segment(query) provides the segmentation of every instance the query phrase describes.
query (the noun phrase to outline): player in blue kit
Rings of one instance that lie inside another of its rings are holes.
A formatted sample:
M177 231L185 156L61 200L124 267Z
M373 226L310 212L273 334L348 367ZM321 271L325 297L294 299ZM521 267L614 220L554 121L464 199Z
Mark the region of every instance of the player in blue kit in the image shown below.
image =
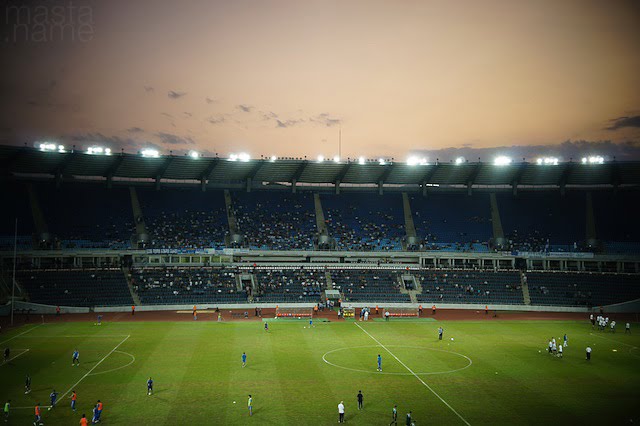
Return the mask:
M153 393L153 381L151 377L150 376L147 382L147 394L150 395Z
M58 393L54 389L50 394L50 407L47 409L50 410L53 408L55 408L57 400Z
M244 351L241 357L242 359L242 367L245 367L246 365L247 356L245 352Z
M377 369L380 373L382 370L382 358L380 354L378 354L377 359L377 363L378 367Z
M76 349L75 349L72 356L72 366L79 366L79 351Z

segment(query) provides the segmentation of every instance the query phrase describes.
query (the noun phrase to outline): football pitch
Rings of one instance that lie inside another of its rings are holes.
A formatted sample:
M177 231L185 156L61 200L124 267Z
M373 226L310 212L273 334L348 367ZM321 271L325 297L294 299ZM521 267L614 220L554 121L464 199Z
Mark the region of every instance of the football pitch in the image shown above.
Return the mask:
M620 424L640 420L640 329L633 323L631 335L624 335L624 325L615 333L595 331L587 321L421 321L319 322L309 329L307 320L270 321L268 333L260 322L105 322L101 326L80 322L22 326L0 336L0 348L11 347L11 360L0 366L0 399L12 399L9 425L25 425L33 423L33 405L42 403L44 425L77 425L83 412L90 420L92 407L99 398L104 404L101 424L203 425L330 425L338 422L337 404L344 400L346 423L360 425L389 425L393 406L398 405L398 422L403 425L407 411L412 411L416 425L427 424ZM562 360L545 352L551 336L561 340L566 332L569 340ZM54 388L59 394L57 407L48 411L49 395ZM69 398L72 390L78 391L77 413L72 412ZM80 367L71 366L71 354L76 347L80 353ZM24 375L32 377L32 392L24 394ZM154 381L154 394L148 397L145 384L150 376ZM356 395L361 390L364 396L364 408L358 411ZM253 417L248 416L247 402L249 393L253 398ZM589 344L593 349L591 362L585 359L585 349ZM444 340L438 340L437 326L444 327ZM382 372L377 371L377 354L382 356ZM247 353L247 365L243 369L240 355Z

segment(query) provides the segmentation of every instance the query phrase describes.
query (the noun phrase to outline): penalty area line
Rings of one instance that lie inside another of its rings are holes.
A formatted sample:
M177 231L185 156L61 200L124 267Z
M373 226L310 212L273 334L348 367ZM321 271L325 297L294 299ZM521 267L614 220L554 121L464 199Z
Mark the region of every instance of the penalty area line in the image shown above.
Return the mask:
M128 335L119 343L96 364L79 380L66 391L59 399L63 400L66 395L70 392L76 387L87 377L105 360L123 344L131 335Z
M386 347L356 322L355 325L359 328L387 352L399 363L416 378L421 383L435 396L443 403L458 417L468 426L471 424L464 418L448 403L437 393L421 378L411 369Z
M23 349L18 351L20 351L20 353L10 358L6 361L3 362L0 366L4 365L8 363L22 355L28 352L31 349Z
M2 345L14 339L32 331L37 328L45 324L39 324L19 334L12 337L1 342L0 341L0 345Z

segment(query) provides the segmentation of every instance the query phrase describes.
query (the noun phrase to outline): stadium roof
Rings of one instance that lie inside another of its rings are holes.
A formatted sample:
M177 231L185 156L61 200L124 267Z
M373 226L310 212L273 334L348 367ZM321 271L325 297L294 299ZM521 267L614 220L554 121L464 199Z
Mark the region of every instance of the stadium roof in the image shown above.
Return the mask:
M55 151L47 152L32 147L0 146L0 170L3 176L88 177L125 180L130 179L147 179L153 181L198 181L211 184L228 184L252 182L287 182L305 184L389 185L500 186L510 185L525 186L640 186L640 162L606 162L602 164L584 164L580 162L565 162L554 165L542 165L526 162L509 164L500 166L484 162L456 164L452 163L419 164L415 165L397 162L367 162L363 164L356 160L338 162L291 159L253 159L245 161L208 157L174 156L145 157L139 154L117 153L110 155L97 155L79 151L61 152Z

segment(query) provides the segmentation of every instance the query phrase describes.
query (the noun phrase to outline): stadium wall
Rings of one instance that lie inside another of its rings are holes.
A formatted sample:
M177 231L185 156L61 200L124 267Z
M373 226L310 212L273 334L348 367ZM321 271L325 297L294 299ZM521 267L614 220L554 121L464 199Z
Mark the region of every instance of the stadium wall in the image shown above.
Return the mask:
M227 310L251 310L258 306L265 309L284 308L313 308L314 303L245 303L243 304L200 304L196 306L200 310L212 310L216 308ZM592 312L595 310L585 307L537 306L517 305L489 305L490 310L505 311L540 312ZM109 313L130 312L131 306L106 306L90 308L86 307L75 307L61 306L61 312L66 314L71 313L87 313L91 312L102 313ZM55 314L56 306L24 302L15 302L15 311L28 310L33 314ZM189 311L193 308L193 304L183 305L136 305L136 312L159 311ZM343 305L358 308L378 306L382 308L397 307L418 309L420 303L380 303L370 302L347 303ZM634 301L615 305L606 306L606 312L640 312L640 299ZM475 310L482 311L486 308L484 304L447 304L443 303L436 305L438 309ZM0 315L6 316L10 314L10 303L0 307ZM423 305L423 309L428 310L432 306Z
M640 312L640 299L635 299L635 300L614 304L605 306L604 309L606 312L621 313L636 313Z

